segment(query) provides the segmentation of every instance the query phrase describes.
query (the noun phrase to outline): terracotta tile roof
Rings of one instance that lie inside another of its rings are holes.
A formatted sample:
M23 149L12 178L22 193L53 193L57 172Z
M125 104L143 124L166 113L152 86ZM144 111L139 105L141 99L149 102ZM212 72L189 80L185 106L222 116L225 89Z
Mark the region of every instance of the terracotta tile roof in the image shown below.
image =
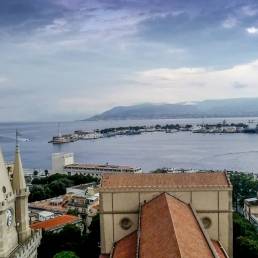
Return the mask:
M223 172L198 172L196 173L186 173L164 174L152 174L148 173L136 174L129 174L125 173L115 174L107 174L103 175L102 180L101 190L113 188L143 188L158 187L162 188L166 187L171 188L182 188L205 187L230 187L231 185L225 173Z
M137 231L135 231L122 239L116 243L114 247L113 254L112 258L134 258L136 257L136 253L137 235Z
M190 206L175 198L165 193L160 195L144 205L141 212L140 241L140 258L180 258L184 257L193 258L198 258L202 257L209 258L215 258L214 254L210 247Z
M168 194L163 193L142 206L140 213L140 224L138 230L132 233L115 243L113 251L112 258L135 258L138 252L140 258L181 258L185 257L190 258L228 258L228 257L224 250L217 241L211 241L209 237L201 225L195 213L190 204L187 204ZM139 243L137 239L138 235L140 236ZM108 256L104 256L101 258L108 258Z
M216 250L217 254L219 257L220 258L228 258L227 254L225 252L218 241L212 240L212 243Z
M64 215L56 217L55 218L40 222L35 223L31 225L31 228L34 229L42 229L46 231L51 230L57 229L62 227L66 225L67 224L72 224L80 221L81 220L79 217L70 215Z

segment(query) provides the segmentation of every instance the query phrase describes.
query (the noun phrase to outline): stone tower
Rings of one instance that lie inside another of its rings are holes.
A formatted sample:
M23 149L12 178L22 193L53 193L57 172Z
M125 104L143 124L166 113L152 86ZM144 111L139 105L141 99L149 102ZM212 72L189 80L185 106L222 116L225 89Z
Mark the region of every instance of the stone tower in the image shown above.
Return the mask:
M16 229L15 206L15 196L11 184L8 173L6 168L1 149L0 151L0 257L7 257L18 245L18 237Z
M13 174L13 190L16 195L15 207L16 219L16 226L18 234L19 243L24 243L31 235L31 230L29 224L28 203L29 189L27 188L24 176L24 173L21 160L19 147L17 142L16 146L15 159Z

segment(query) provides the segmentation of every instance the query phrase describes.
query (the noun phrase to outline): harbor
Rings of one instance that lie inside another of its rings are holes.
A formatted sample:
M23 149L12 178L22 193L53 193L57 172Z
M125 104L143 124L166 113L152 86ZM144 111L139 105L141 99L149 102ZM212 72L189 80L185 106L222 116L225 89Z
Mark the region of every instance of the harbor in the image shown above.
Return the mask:
M58 136L53 136L49 143L58 144L62 144L69 143L81 140L94 140L102 138L114 137L119 136L129 136L140 135L140 134L157 132L172 133L184 132L189 131L193 133L210 134L217 134L240 133L245 133L258 134L258 125L255 121L251 120L246 123L228 123L225 119L223 122L214 124L206 124L204 123L195 125L193 124L170 124L162 125L158 124L149 126L136 126L114 127L102 129L96 129L91 131L83 130L76 130L72 133L62 134L60 133L60 129L58 129Z

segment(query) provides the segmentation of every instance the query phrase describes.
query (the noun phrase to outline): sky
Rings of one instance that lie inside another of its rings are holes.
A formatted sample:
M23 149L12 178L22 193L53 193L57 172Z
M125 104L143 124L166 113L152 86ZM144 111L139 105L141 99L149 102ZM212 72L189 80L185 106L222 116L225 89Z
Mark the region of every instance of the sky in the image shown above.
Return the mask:
M0 121L57 121L83 119L113 107L143 103L167 103L188 102L209 99L217 99L247 97L258 97L258 0L112 0L0 0Z

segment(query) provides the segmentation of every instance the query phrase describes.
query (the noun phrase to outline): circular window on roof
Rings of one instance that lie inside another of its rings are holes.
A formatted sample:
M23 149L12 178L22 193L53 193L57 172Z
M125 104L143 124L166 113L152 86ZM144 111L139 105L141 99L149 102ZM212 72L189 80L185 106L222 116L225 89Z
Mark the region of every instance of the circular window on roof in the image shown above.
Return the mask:
M6 187L4 185L2 188L3 193L6 193Z
M121 219L119 225L120 223L121 228L124 228L122 229L127 230L131 228L133 224L133 223L130 219L126 217L126 218Z
M211 227L212 222L210 218L206 217L204 217L203 219L202 217L202 222L205 229L207 229Z

